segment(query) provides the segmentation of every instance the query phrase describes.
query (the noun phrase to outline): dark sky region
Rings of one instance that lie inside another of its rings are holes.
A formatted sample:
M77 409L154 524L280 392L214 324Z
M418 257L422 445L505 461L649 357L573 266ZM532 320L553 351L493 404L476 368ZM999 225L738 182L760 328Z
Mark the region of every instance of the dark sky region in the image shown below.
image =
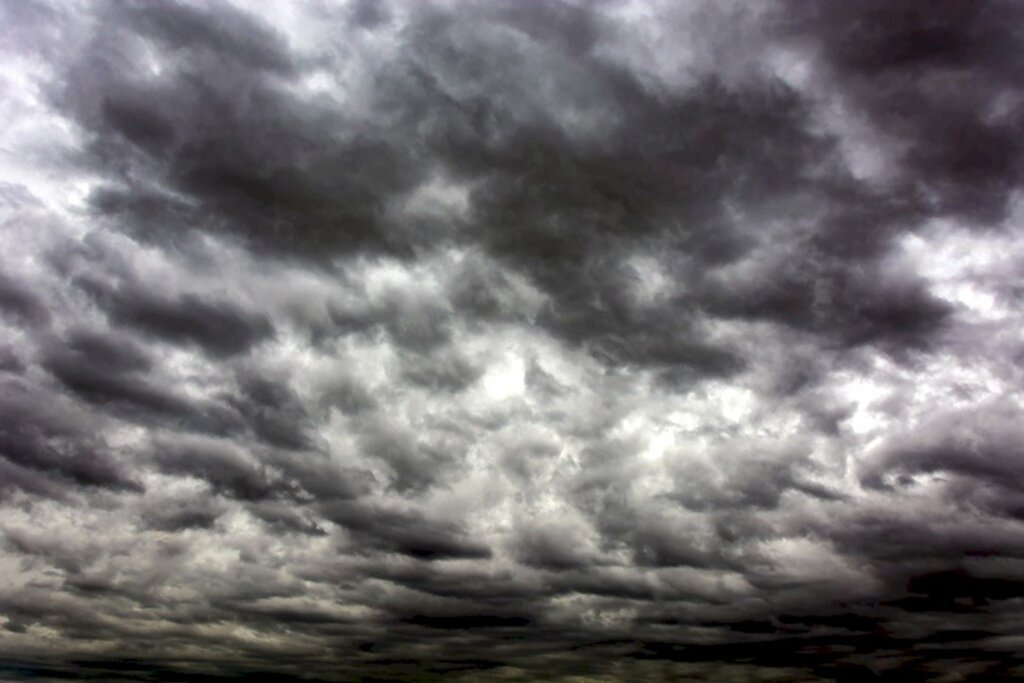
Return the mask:
M307 681L602 682L633 681L1003 681L1024 679L1024 201L1024 3L1011 1L481 0L174 2L0 0L0 681L295 682Z

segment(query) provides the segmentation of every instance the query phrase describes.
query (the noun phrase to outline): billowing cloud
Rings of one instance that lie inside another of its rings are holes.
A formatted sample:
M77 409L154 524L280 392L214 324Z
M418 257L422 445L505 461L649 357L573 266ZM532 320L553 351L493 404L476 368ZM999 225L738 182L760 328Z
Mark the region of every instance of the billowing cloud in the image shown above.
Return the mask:
M941 3L535 2L48 2L0 2L0 222L0 677L7 679L192 680L1013 680L1021 676L1024 534L1021 275L1023 271L1021 9L1012 2Z

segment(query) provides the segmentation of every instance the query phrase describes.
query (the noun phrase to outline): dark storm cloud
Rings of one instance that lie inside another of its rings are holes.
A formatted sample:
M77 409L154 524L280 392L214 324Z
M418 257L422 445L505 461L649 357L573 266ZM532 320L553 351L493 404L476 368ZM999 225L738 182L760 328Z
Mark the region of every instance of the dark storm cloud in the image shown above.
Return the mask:
M973 221L992 223L1004 215L1021 178L1021 122L1018 95L1022 66L1012 48L1020 39L1021 8L1011 2L961 3L945 2L936 4L869 2L855 8L837 5L800 9L789 28L818 43L844 94L853 99L879 129L897 141L902 190L919 195L934 211L963 213Z
M45 303L27 287L0 270L0 309L3 313L12 317L15 322L28 326L43 326L50 322L50 314Z
M557 525L539 526L521 530L515 543L515 554L518 560L529 566L557 571L581 568L592 564L596 559L585 547L581 547L577 536L579 529L559 527Z
M75 407L71 407L17 380L6 380L0 388L0 413L3 417L0 433L0 452L9 475L5 485L22 486L41 494L51 487L28 474L34 472L84 486L105 487L123 490L142 490L140 486L112 453L110 447L94 435L89 415Z
M385 425L369 423L360 437L361 451L370 457L376 458L386 464L392 474L392 484L397 491L408 492L426 487L444 476L446 468L451 466L458 453L448 452L440 446L425 443L417 439L415 434L387 428Z
M77 355L94 368L113 374L135 371L146 371L152 367L152 362L145 350L131 340L83 329L77 329L70 332L67 345L70 352Z
M1020 469L1024 464L1024 456L1021 452L1021 419L1024 415L1019 406L1003 401L966 411L957 411L940 414L914 432L898 436L883 446L866 462L861 475L862 483L869 488L910 488L918 484L917 477L933 478L941 482L950 501L958 505L976 506L997 514L1005 514L1020 518L1024 511L1024 490L1021 485Z
M509 54L502 84L523 99L522 111L501 109L505 99L490 92L471 100L473 117L436 95L426 98L427 117L439 106L446 135L435 140L437 154L473 182L472 216L485 230L479 237L492 252L526 270L553 299L543 323L571 341L585 343L613 364L634 363L692 368L696 375L727 373L741 365L726 349L708 348L697 330L683 322L700 312L777 320L856 344L891 340L898 345L917 343L943 320L944 308L911 280L901 286L906 293L894 301L887 286L868 274L893 233L920 219L926 211L896 194L861 187L837 166L833 141L812 132L809 110L799 95L780 82L768 79L737 89L710 78L683 93L653 92L630 75L593 56L553 74L570 104L585 109L601 106L618 116L606 129L574 136L550 117L546 104L527 90L523 55ZM738 205L771 221L780 192L807 199L806 209L823 215L824 236L775 235L791 244L777 265L765 257L759 278L722 281L718 270L753 253L758 235L729 219L728 208ZM638 310L625 295L618 259L637 249L667 252L689 267L673 275L696 286L694 295L675 297L651 311ZM474 81L476 74L451 60L447 43L459 27L471 35L482 27L462 18L440 22L442 28L417 46L432 73ZM562 65L564 43L554 40L534 44L539 61ZM578 27L571 14L547 18L564 36ZM823 164L833 176L814 177ZM432 75L428 87L437 89L440 76ZM494 50L512 50L499 42Z
M258 71L290 71L292 67L284 41L272 29L253 20L244 13L223 5L214 5L204 10L177 3L154 6L143 3L119 2L116 6L122 20L140 34L154 39L176 53L186 56L208 52Z
M52 374L64 387L87 402L107 409L112 413L143 422L155 423L168 422L203 432L218 434L237 432L244 424L241 418L228 407L216 402L195 401L146 378L144 373L134 372L148 366L149 361L137 348L128 343L100 338L73 338L69 347L55 344L45 352L40 366Z
M153 292L126 286L111 290L87 283L88 288L102 307L108 311L113 322L135 329L171 343L193 343L214 356L225 357L245 352L255 344L273 334L271 323L263 316L251 314L227 302L207 302L195 295L185 294L177 298L167 298Z
M0 41L0 172L22 176L0 181L0 380L0 505L3 511L0 672L15 679L234 680L919 680L1009 680L1024 673L1020 656L1024 501L1017 299L1022 132L1021 10L1011 2L774 4L305 2L268 4L115 1L102 5L0 4L11 30Z
M779 270L760 273L746 280L734 280L712 276L707 285L709 309L725 317L765 319L779 321L797 328L824 334L835 343L852 346L875 342L888 349L916 349L928 344L951 311L950 306L931 295L918 283L885 272L875 264L849 264L826 255L825 266L784 264ZM815 259L819 255L812 250L799 259Z
M287 532L318 536L326 535L326 532L315 519L311 519L310 515L294 508L286 503L278 503L270 501L251 505L247 508L249 512L276 531Z
M161 199L143 187L102 188L96 195L97 207L130 229L171 237L183 227L237 232L278 250L324 256L360 250L405 250L427 236L400 231L386 210L439 165L455 179L472 182L469 238L526 273L552 297L541 323L611 364L662 367L672 379L735 373L744 363L729 349L706 343L699 327L687 322L701 313L777 320L852 344L880 342L916 346L941 323L946 310L909 278L896 300L888 294L892 287L871 273L873 259L891 235L926 214L925 207L892 193L862 188L836 166L833 141L812 131L809 110L799 94L780 82L765 79L737 88L709 78L682 93L653 91L632 74L594 54L600 23L583 9L512 11L485 5L449 15L432 8L414 9L407 63L384 60L376 69L378 106L395 124L385 130L365 121L348 122L319 113L318 104L290 97L273 75L279 60L255 57L246 46L283 47L249 18L228 24L229 13L217 10L190 39L194 49L182 50L184 28L197 21L201 10L124 5L108 19L120 31L159 32L157 48L168 49L166 73L151 78L100 38L91 47L103 70L81 65L90 91L72 86L73 110L102 146L124 138L135 150L99 156L100 168L138 157L142 168L170 175L148 179L190 200ZM722 282L717 269L751 254L757 235L728 217L730 206L771 215L775 196L794 191L824 216L822 238L797 239L783 262L766 267L754 280ZM691 292L644 311L628 300L621 277L622 260L638 249L676 254L687 269L673 275L693 285ZM223 340L225 354L243 346L228 339L227 310L196 311L197 326L169 301L140 319L129 310L122 316L165 332L192 329L206 341ZM390 311L386 327L399 342L416 346L444 341L438 316L417 308ZM611 121L598 130L569 130L555 116L567 105L589 113L606 112ZM461 42L486 44L496 69L482 71L452 57ZM547 68L565 101L549 101L529 87L533 68ZM521 34L531 49L505 39L487 42L495 22ZM254 92L239 104L238 70ZM822 165L834 167L832 177L815 177ZM208 52L221 56L211 73ZM467 239L448 230L440 239ZM847 257L867 259L847 267Z
M777 507L783 495L790 491L828 500L838 498L839 494L813 482L809 475L813 474L814 464L809 462L806 453L801 453L798 446L774 453L776 447L753 443L730 447L711 455L711 464L699 462L683 462L676 474L675 495L681 504L690 509L710 509L741 510ZM721 475L730 482L728 487L717 486L714 479Z
M189 529L208 529L212 527L223 513L224 508L209 500L205 499L191 500L185 498L175 500L161 500L151 509L144 512L142 516L142 524L144 528L170 532L176 532Z
M352 548L356 553L366 549L386 550L426 560L457 558L487 558L492 553L485 545L468 537L454 525L429 520L411 511L369 508L364 505L345 503L332 503L322 511L327 518L346 529L353 537L354 543Z
M269 496L273 490L270 479L271 475L264 466L242 450L230 443L195 439L187 441L178 440L174 443L159 444L154 458L163 472L195 476L207 481L214 489L244 500L258 500Z
M256 436L271 446L286 449L301 449L310 447L310 442L305 432L309 419L301 399L291 391L286 382L279 379L250 374L240 373L238 396L228 399L248 420Z
M181 5L153 6L143 3L119 3L108 7L103 20L114 30L98 34L86 59L75 68L82 78L61 95L92 136L93 161L119 176L119 182L98 189L93 200L97 210L120 218L132 231L156 240L174 240L184 226L228 231L246 238L257 246L315 256L337 251L395 248L381 229L380 207L386 195L408 189L416 176L416 167L380 137L385 131L356 131L338 138L349 125L328 111L293 100L282 81L293 69L285 41L271 28L224 4L199 8ZM167 72L155 79L141 68L137 58L146 46L156 49Z

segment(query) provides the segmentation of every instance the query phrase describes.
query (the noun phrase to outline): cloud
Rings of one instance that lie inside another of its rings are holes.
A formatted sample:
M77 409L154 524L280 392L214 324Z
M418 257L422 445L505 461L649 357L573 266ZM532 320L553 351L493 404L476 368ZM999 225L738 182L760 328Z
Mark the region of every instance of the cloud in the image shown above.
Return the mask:
M1021 73L1017 6L995 0L967 5L875 2L822 6L720 2L439 2L149 3L124 0L100 6L35 2L0 7L0 93L0 493L5 557L0 563L0 675L18 679L235 680L812 680L1011 680L1024 672L1011 647L1022 631L1013 610L1022 586L1020 371Z
M44 483L33 481L26 471L55 476L80 485L132 490L141 490L141 485L131 479L130 474L101 439L96 438L89 428L88 416L76 407L56 404L47 396L17 381L10 380L4 383L3 396L0 400L0 411L4 416L4 427L0 430L5 464L12 472L12 483L18 484L19 480L33 488L48 488Z
M45 325L49 322L50 316L45 304L28 289L6 275L0 274L0 307L18 323L34 326Z
M354 541L353 548L358 553L362 547L395 552L417 558L428 560L451 558L485 558L490 556L490 550L483 544L473 540L452 525L441 522L435 522L414 513L393 509L372 508L348 503L333 503L324 510L325 516L351 533Z
M230 304L221 302L207 302L194 295L186 294L175 300L168 300L153 293L138 289L109 291L102 288L86 285L99 304L108 311L112 321L116 324L135 329L171 343L191 343L216 356L226 356L245 352L256 343L272 335L272 327L265 318L248 314Z

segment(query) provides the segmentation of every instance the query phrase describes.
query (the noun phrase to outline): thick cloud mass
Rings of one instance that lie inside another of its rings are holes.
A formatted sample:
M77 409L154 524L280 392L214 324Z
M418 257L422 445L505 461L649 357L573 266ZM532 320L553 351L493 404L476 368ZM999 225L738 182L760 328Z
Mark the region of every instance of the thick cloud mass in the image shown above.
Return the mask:
M219 681L627 681L650 680L997 681L1024 678L1024 372L1024 203L1024 5L1013 2L729 2L513 0L194 2L0 0L0 643L2 680Z

